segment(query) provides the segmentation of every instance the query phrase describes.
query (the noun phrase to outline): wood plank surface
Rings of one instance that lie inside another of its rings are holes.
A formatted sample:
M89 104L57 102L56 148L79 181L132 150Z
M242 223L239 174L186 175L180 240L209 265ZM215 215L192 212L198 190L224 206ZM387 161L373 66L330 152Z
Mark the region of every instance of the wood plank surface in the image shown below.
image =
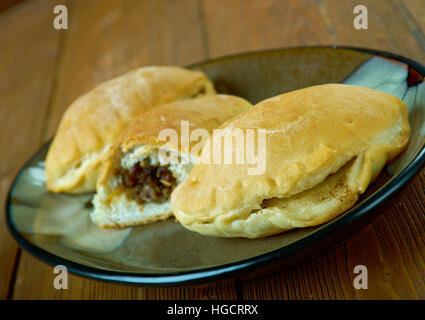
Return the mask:
M0 12L5 11L7 9L8 9L22 1L24 0L2 0L0 3Z
M93 0L91 1L71 1L68 7L70 19L61 54L51 112L48 121L48 127L45 139L53 135L64 111L75 98L89 90L102 81L112 78L132 69L146 65L163 64L185 65L205 59L198 19L198 8L196 0L168 1L161 1L149 0L144 1L124 0Z
M413 30L412 32L415 37L420 44L423 50L425 50L425 43L424 39L425 29L425 6L423 0L403 0L402 3L404 7L404 14L407 16L409 20L413 20L412 26Z
M252 0L241 1L237 0L230 0L225 2L218 0L203 0L202 4L206 38L210 58L239 52L259 50L286 46L317 45L328 44L332 42L332 35L327 31L325 23L319 14L319 8L315 1L304 1L292 0L284 1L266 0L262 1Z
M240 52L278 47L305 45L346 45L367 47L394 52L425 63L424 33L425 29L425 5L423 0L363 0L369 11L369 30L354 30L353 25L353 8L359 2L352 0L286 0L184 0L174 1L100 0L82 1L76 0L60 1L67 5L69 14L69 30L56 30L52 28L52 10L54 2L47 0L35 0L22 2L0 13L0 40L3 48L0 52L0 118L4 124L0 129L0 164L0 194L3 202L10 183L18 168L39 145L53 135L64 111L71 101L100 82L142 65L161 64L183 65L209 58ZM423 171L391 204L376 221L340 245L307 262L270 275L255 279L231 279L198 286L187 286L167 288L141 288L101 282L72 275L68 279L69 290L54 290L53 285L53 268L25 253L20 254L1 221L0 226L0 279L0 298L29 299L419 299L425 299L425 192L425 175ZM369 290L357 290L353 287L354 265L367 265L369 273Z
M1 207L4 208L6 196L12 180L19 169L31 154L39 148L43 122L48 106L53 76L55 71L58 52L59 35L51 26L51 5L43 1L33 1L28 3L20 3L5 11L0 16L0 35L2 50L0 50L0 99L1 103L0 112L1 125L0 130L0 195ZM0 299L6 298L11 290L12 281L19 252L15 243L11 238L6 228L4 219L0 219Z
M423 37L423 34L415 35L416 25L409 15L407 15L402 3L396 0L367 0L360 2L368 8L368 30L356 30L353 26L353 9L359 2L355 0L338 1L334 0L325 0L320 2L321 13L324 20L328 21L328 26L332 34L334 34L334 44L340 45L370 48L387 51L399 54L419 61L425 64L425 51L417 37Z

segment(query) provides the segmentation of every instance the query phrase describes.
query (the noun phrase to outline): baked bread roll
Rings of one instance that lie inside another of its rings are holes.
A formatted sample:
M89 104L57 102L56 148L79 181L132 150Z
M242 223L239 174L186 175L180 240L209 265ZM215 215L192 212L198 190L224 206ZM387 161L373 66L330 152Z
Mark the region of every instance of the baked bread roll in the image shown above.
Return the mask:
M92 221L99 226L105 228L117 228L149 223L155 221L167 218L172 216L169 199L172 190L187 177L201 150L202 145L212 131L226 121L251 107L250 103L241 98L228 95L217 95L191 100L183 100L159 106L146 113L132 124L123 133L109 150L97 184L97 193L93 200L94 210L91 215Z
M163 66L161 67L145 67L131 71L117 78L110 80L99 85L91 91L75 100L65 112L53 141L48 152L45 163L46 171L47 189L53 192L81 193L95 191L95 187L103 157L108 147L136 117L158 105L178 100L213 95L215 91L211 82L202 72L188 70L179 67Z
M247 164L208 164L208 153L204 152L210 143L206 143L199 160L186 180L172 192L172 211L179 222L189 229L210 236L255 238L268 236L296 228L315 226L331 220L354 205L360 195L377 176L383 167L400 153L407 146L410 131L405 104L395 96L363 87L338 84L328 84L301 89L264 100L246 112L234 118L223 126L231 131L238 129L261 128L266 130L265 169L261 175L249 175Z

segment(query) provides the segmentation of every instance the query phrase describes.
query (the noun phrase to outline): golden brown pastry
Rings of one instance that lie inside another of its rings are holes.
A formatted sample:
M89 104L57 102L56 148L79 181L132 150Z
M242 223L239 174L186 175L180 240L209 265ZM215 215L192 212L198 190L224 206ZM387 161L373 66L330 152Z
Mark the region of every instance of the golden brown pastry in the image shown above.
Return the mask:
M228 95L217 95L197 99L177 101L159 106L146 113L127 128L109 150L97 184L97 193L93 201L94 207L91 217L94 223L103 228L116 228L148 223L167 218L172 215L170 207L169 197L173 189L187 177L200 152L202 145L212 131L226 121L251 107L250 103L241 98Z
M338 84L328 84L301 89L264 100L246 112L229 121L224 127L231 130L253 128L266 129L265 170L261 175L249 175L247 164L207 164L204 154L208 142L204 147L201 157L186 180L172 192L172 209L177 220L190 230L212 236L257 238L271 235L295 228L314 226L331 220L354 205L360 195L377 176L383 167L403 150L408 142L410 131L405 104L395 96L363 87Z
M63 116L55 137L48 152L45 163L46 169L47 189L54 192L80 193L94 191L99 173L99 169L105 152L110 145L134 119L155 106L173 101L211 95L215 94L213 85L203 72L193 71L178 67L162 66L160 67L144 67L127 73L117 78L104 82L72 103Z

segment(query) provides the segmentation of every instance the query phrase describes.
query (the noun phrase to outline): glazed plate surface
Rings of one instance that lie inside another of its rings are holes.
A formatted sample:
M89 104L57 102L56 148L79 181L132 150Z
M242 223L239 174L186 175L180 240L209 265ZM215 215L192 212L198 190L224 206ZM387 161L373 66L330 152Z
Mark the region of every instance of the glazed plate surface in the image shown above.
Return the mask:
M186 230L173 219L148 225L120 230L102 230L92 224L89 217L92 194L78 195L54 194L45 191L44 160L50 143L45 144L23 167L11 187L6 208L6 218L10 232L22 247L49 264L67 266L69 271L85 276L105 280L143 285L174 285L211 280L241 274L264 266L288 263L304 255L312 256L336 241L341 241L381 212L380 206L396 192L400 190L425 165L425 88L423 80L425 68L416 62L390 54L363 49L323 47L281 49L243 54L221 58L197 64L189 67L206 72L214 82L218 91L242 96L253 103L284 92L319 84L340 82L365 86L396 95L407 104L412 131L409 145L406 151L382 172L378 180L372 184L353 208L329 223L314 228L300 229L262 239L226 239L203 236Z

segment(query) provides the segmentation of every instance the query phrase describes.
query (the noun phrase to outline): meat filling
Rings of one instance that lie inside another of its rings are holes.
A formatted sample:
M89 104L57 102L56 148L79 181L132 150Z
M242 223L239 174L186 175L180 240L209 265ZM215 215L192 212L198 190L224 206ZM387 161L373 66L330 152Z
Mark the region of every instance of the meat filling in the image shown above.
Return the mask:
M176 180L169 168L164 166L152 166L146 163L142 165L138 162L129 168L122 168L119 174L123 185L128 188L132 188L134 199L140 204L150 202L161 203L169 199L171 193L175 186Z

